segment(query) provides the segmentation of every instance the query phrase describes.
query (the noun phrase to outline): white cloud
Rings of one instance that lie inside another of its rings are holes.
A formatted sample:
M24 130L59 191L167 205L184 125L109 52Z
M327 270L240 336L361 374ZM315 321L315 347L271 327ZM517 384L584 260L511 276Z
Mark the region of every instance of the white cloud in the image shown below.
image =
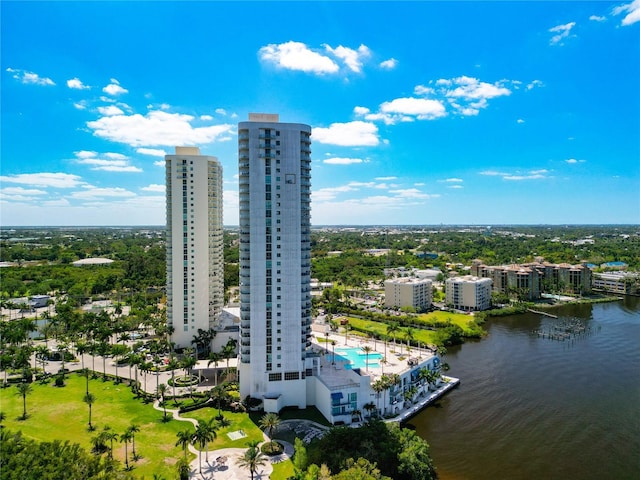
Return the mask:
M90 86L86 85L84 85L82 81L79 78L75 77L75 78L67 80L67 87L73 89L77 89L81 90L84 89L90 89Z
M7 68L6 71L12 73L13 78L18 80L24 84L32 84L44 86L54 86L55 82L47 77L41 77L36 73L23 70L19 69Z
M419 187L424 186L427 184L424 182L416 182L415 181L414 186Z
M155 166L165 168L166 166L166 162L162 160L158 161L156 161L152 164Z
M556 26L547 30L551 33L555 33L550 40L550 45L563 45L563 40L569 37L571 30L576 24L576 22L571 22L566 24Z
M375 180L380 181L388 181L395 180L399 177L393 176L388 176L384 177L376 177Z
M502 96L508 96L512 93L507 85L517 88L522 82L517 81L501 80L494 83L483 82L476 78L465 76L450 79L440 79L429 82L436 87L420 84L414 87L414 95L427 98L404 97L381 103L379 111L372 113L367 107L359 106L354 109L354 114L370 121L382 121L389 125L401 122L411 122L417 120L432 120L446 116L448 111L465 116L474 116L479 114L480 110L488 107L488 100Z
M545 175L541 174L530 174L528 175L507 175L503 177L504 180L515 181L529 180L536 179L542 179L547 178Z
M85 100L81 100L81 101L73 103L73 105L76 109L81 110L85 110L87 107L87 103Z
M215 113L219 115L223 115L223 116L227 115L227 113L225 109L221 108L217 108L216 110L215 108Z
M100 188L89 186L84 190L71 193L70 197L77 199L96 199L108 197L135 197L134 193L120 187Z
M578 159L571 158L564 161L567 162L565 163L572 164L585 163L586 161L582 159L578 160Z
M41 173L21 174L14 175L0 176L0 182L13 183L21 184L39 187L68 188L73 188L84 184L79 176L65 173L52 173L45 172Z
M378 135L378 127L372 123L360 121L355 121L347 123L332 123L329 128L317 127L312 128L312 136L313 140L323 144L329 144L343 146L377 146L380 142Z
M519 124L521 124L525 123L525 120L524 119L518 119L515 121Z
M115 96L122 94L128 93L128 90L120 86L119 82L115 79L112 78L111 81L112 83L109 84L103 88L103 92L104 92L110 95Z
M527 90L531 90L536 87L540 87L544 86L543 82L539 80L533 80L533 81L528 84L527 84L526 88Z
M113 105L108 105L110 106L102 107L98 107L97 109L100 114L106 116L120 115L124 114L124 111L117 107Z
M475 78L463 76L451 80L454 85L458 85L455 89L451 90L446 93L446 97L459 98L466 100L474 100L481 101L501 96L507 96L511 94L511 91L503 86L498 82L491 84L486 82L482 82Z
M453 183L463 183L464 181L463 179L457 178L448 178L444 180L444 182Z
M328 164L341 165L345 165L358 164L363 163L363 160L359 158L352 158L336 157L332 157L334 158L330 158L323 160L323 163Z
M453 185L449 185L448 188L455 189L461 189L465 188L461 185L457 184Z
M122 154L118 153L110 152L108 152L104 154L107 158L113 159L124 160L130 158Z
M159 149L142 148L138 148L137 147L136 152L144 155L155 156L164 158L166 154L165 150ZM166 163L162 162L162 166Z
M602 22L606 21L606 17L602 16L592 15L589 18L589 20L593 21Z
M12 195L23 196L31 196L44 195L48 193L45 190L33 189L26 189L22 187L2 187L0 191L3 195L9 195L14 196Z
M380 69L381 68L390 70L395 68L397 65L398 61L394 58L390 58L390 59L384 61L379 64Z
M216 125L203 127L194 127L189 123L194 120L193 116L182 114L173 114L161 111L150 111L145 117L139 114L106 116L94 121L87 122L87 126L94 131L94 135L113 141L127 144L134 147L143 146L155 146L196 145L210 143L231 132L234 126L227 124Z
M165 185L157 184L151 184L149 185L141 188L142 191L155 192L161 193L165 192L166 188L166 186Z
M500 176L503 180L514 181L532 180L539 179L545 179L550 177L548 175L549 171L545 169L537 169L522 173L521 172L509 173L507 172L490 170L479 172L480 175L491 176Z
M201 115L199 118L204 121L209 121L213 120L213 117L210 115Z
M91 170L127 173L137 173L142 172L142 169L131 165L129 159L124 155L118 153L110 152L100 155L92 151L80 151L75 153L77 158L76 163L90 166ZM101 158L97 158L100 156L106 157L107 159Z
M304 43L298 42L290 41L282 44L270 44L259 49L259 56L262 61L273 64L278 67L290 70L301 71L309 73L323 74L338 73L339 67L333 60L310 49Z
M425 199L436 198L440 196L439 194L427 194L422 192L416 188L410 188L406 189L390 190L389 193L395 194L399 197L403 198L420 199Z
M363 59L370 57L371 53L368 47L362 45L356 50L341 45L335 48L333 48L326 44L324 46L327 51L344 62L351 71L358 73L360 73L362 69L362 63Z
M422 85L417 85L414 89L414 94L423 96L428 95L435 94L435 90L433 88Z
M408 116L415 117L420 120L429 120L438 118L446 115L446 110L442 102L435 100L419 98L398 98L391 101L380 104L380 112L391 115L395 120L399 116Z
M93 151L85 151L83 150L81 151L74 152L74 153L78 159L79 158L83 159L96 157L98 155L97 152Z
M621 24L623 26L628 26L640 21L640 0L635 0L631 2L614 8L612 12L614 15L618 15L622 13L627 13L627 15L622 19Z

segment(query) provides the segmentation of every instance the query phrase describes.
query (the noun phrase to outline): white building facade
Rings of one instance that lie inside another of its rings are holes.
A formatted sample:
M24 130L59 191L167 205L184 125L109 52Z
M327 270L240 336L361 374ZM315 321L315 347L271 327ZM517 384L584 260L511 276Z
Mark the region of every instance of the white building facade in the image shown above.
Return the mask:
M224 299L223 214L222 168L216 157L200 155L198 147L176 147L175 155L166 155L166 208L167 230L166 260L167 278L167 322L174 329L171 338L178 348L192 347L191 342L198 329L208 330L215 327L218 317L222 310Z
M483 278L467 275L468 276L453 277L446 280L446 304L451 306L456 309L470 311L479 311L488 309L491 305L491 294L493 281L489 278Z
M276 411L285 406L305 408L307 404L306 373L306 352L310 345L311 323L310 171L311 165L310 126L292 123L280 123L278 115L264 114L249 114L249 122L240 122L238 126L239 167L240 249L240 348L239 369L241 398L249 396L265 400L266 411Z
M389 279L384 282L385 288L385 307L413 307L417 310L425 310L429 308L432 302L433 284L431 280L426 278L422 279L404 277L402 278Z

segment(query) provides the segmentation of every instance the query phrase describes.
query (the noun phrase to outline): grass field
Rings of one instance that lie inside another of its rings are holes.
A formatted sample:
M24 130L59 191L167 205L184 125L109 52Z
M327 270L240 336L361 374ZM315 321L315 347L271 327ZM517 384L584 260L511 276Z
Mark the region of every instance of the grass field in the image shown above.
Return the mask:
M181 447L175 447L177 431L193 427L190 423L174 421L162 423L163 412L153 409L152 404L145 404L134 397L130 389L124 384L116 384L99 380L90 380L89 389L96 399L92 407L92 423L97 430L88 432L88 406L83 401L85 390L85 379L76 374L70 374L65 387L54 387L53 382L43 385L36 382L32 384L33 392L26 397L28 419L20 420L23 408L22 399L15 386L0 389L0 405L6 417L2 425L13 431L21 430L25 436L39 441L64 440L79 444L89 451L91 447L90 439L101 431L105 425L111 426L111 431L121 434L133 423L141 428L135 435L136 452L143 457L133 464L133 473L138 477L152 478L154 473L167 477L174 477L174 465L182 454ZM123 443L114 440L114 457L124 463L125 448ZM131 444L128 449L131 456Z

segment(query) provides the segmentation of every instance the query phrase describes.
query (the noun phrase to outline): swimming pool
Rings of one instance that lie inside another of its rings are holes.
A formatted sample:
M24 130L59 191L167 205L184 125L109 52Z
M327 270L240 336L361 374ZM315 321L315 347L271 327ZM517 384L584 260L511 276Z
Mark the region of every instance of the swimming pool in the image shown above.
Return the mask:
M335 349L335 362L345 362L345 369L352 369L357 368L366 369L367 357L365 353L361 348L355 347L344 347ZM368 366L372 368L377 368L380 366L379 362L383 355L377 352L369 352L368 357Z

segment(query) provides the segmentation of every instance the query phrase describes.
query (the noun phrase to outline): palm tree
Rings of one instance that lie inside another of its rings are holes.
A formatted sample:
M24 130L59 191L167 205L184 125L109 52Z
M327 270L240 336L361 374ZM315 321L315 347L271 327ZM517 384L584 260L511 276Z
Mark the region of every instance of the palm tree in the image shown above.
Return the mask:
M175 446L181 446L183 450L184 456L185 461L187 457L187 448L191 441L193 434L190 430L183 430L176 433L178 440L176 441Z
M376 405L372 402L369 402L363 405L363 409L368 412L368 417L371 418L372 411L376 409Z
M213 362L216 372L216 376L215 383L217 386L218 382L218 363L221 358L221 356L219 353L211 352L208 357L208 361L207 366L208 368Z
M23 414L21 418L22 420L26 420L27 416L26 401L26 396L32 392L31 384L24 382L22 383L17 384L18 394L22 396L23 400Z
M171 371L171 381L173 392L174 401L177 403L176 399L175 384L175 370L179 368L181 366L180 365L176 358L172 355L168 363L166 368Z
M105 426L103 432L105 441L109 440L110 444L109 453L109 458L113 460L113 441L118 439L119 435L117 433L110 431L110 427L109 426Z
M95 397L92 393L88 392L84 395L83 400L86 404L87 403L89 410L88 427L89 431L93 431L95 429L94 428L91 421L92 415L92 405L95 401Z
M254 474L257 472L258 468L266 463L266 459L258 447L259 443L260 442L255 441L247 442L248 448L243 455L238 458L238 465L245 468L249 469L251 474L251 480L255 479L254 478Z
M216 439L217 435L216 431L218 427L218 425L213 418L208 419L210 420L204 421L200 421L200 427L204 430L206 438L206 446L205 444L206 452L206 462L208 462L208 443Z
M129 469L128 454L128 447L127 449L128 444L132 439L132 433L127 429L125 432L120 435L120 442L125 444L125 457L126 467L127 471Z
M335 346L337 342L334 340L331 341L332 349L332 365L335 365Z
M202 473L201 456L202 451L208 444L209 440L212 440L215 433L210 430L205 424L207 422L199 422L194 433L192 434L191 439L193 443L198 445L199 453L199 465L200 473ZM208 447L207 449L207 456L208 454Z
M348 323L347 323L342 327L344 328L345 338L345 345L347 345L348 333L351 329L351 325Z
M370 346L366 345L361 349L365 352L365 360L366 370L368 373L368 358L369 354L372 350L372 348Z
M376 394L378 402L377 403L377 410L380 410L379 404L380 394L381 393L386 389L385 383L382 379L386 377L383 374L382 378L377 380L371 384L371 387Z
M386 334L392 336L394 344L395 346L396 338L396 334L400 329L399 323L397 322L392 322L387 325ZM386 356L386 339L385 341L385 358Z
M79 357L80 355L82 369L84 369L85 368L84 363L84 359L83 355L88 351L89 348L88 343L82 340L78 340L75 345L76 352Z
M166 422L167 420L166 401L165 397L167 389L168 389L167 385L163 383L158 386L157 393L158 398L161 399L160 402L163 408L164 412L163 420Z
M226 378L229 379L229 359L235 355L235 351L237 342L230 340L225 345L222 349L221 354L226 360Z
M135 461L136 460L140 457L136 454L135 444L135 433L136 433L140 431L140 427L136 424L132 423L127 429L128 430L126 431L131 433L132 446L132 455Z
M407 343L407 351L409 354L410 348L410 343L414 338L414 334L415 330L411 327L407 327L405 330L404 335L406 339Z
M260 419L259 423L260 427L268 431L268 435L270 439L270 446L272 452L273 450L273 437L272 439L273 430L277 428L280 424L281 420L276 413L267 413Z

